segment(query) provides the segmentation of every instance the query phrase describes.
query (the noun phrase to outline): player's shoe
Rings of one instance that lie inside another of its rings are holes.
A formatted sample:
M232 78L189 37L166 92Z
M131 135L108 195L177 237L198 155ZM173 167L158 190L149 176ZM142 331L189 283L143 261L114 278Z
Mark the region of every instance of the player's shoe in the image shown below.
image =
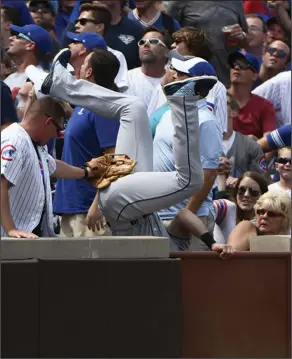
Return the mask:
M199 77L191 77L181 81L172 82L164 86L164 91L167 96L199 96L203 97L203 98L207 96L209 92L218 81L217 77L213 76L201 76Z
M52 66L48 75L44 80L41 87L41 92L48 95L50 92L53 82L54 73L56 68L56 67L61 66L65 69L66 69L70 59L71 55L71 50L67 48L63 49L57 54L53 60Z

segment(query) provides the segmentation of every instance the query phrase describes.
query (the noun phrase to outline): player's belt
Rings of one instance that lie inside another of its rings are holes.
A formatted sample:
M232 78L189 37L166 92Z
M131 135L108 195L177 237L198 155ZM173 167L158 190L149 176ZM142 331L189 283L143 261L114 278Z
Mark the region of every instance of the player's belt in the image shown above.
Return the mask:
M126 225L127 228L129 223L131 226L135 226L141 223L141 218L139 218L134 220L133 220L125 222L124 222ZM149 216L151 215L149 214L145 215L143 215L142 218L144 219L148 217ZM109 222L107 222L108 227L111 228L111 226ZM120 229L120 228L117 230L122 230L124 229Z

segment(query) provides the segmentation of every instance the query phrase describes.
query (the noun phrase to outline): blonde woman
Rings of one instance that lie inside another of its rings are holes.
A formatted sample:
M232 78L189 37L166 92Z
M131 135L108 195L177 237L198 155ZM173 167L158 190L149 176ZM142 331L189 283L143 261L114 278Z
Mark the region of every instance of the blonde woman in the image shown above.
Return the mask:
M291 200L288 194L284 191L268 191L259 198L255 205L256 216L255 221L243 221L238 224L230 234L227 241L236 251L249 251L249 238L252 236L289 234L291 230Z

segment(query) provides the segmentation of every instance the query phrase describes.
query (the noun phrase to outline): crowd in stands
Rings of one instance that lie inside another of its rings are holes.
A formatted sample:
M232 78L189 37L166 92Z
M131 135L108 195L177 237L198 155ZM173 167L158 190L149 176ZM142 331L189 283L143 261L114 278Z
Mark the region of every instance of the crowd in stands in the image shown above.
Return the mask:
M54 58L63 49L70 48L70 60L64 66L82 93L85 83L101 86L107 99L108 90L140 102L147 111L152 143L149 155L153 161L147 172L179 172L176 137L177 130L172 121L174 111L165 88L170 83L183 82L191 79L210 74L218 80L206 92L201 90L197 104L199 152L203 178L200 189L181 201L155 211L170 238L170 251L210 250L210 237L228 251L248 251L250 236L291 234L291 38L291 0L201 1L130 1L110 0L106 1L74 0L2 0L1 5L1 236L8 237L29 238L61 236L65 238L104 236L118 234L102 207L98 190L84 178L82 166L91 159L131 146L132 137L143 147L143 138L135 133L136 127L130 127L129 143L122 145L121 129L126 122L112 120L111 115L103 116L93 110L88 92L88 106L73 101L37 96L36 80L30 78L28 68L33 65L45 76L55 66ZM71 87L64 83L64 93L73 98ZM146 186L153 187L159 184L150 181ZM186 137L180 146L189 145ZM130 224L136 226L136 216ZM141 213L144 219L150 213Z

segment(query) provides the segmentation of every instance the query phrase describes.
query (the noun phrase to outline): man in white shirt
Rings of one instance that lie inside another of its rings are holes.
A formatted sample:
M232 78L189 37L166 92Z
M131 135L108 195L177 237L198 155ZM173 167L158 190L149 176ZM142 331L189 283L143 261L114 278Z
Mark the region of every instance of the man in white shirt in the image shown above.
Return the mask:
M80 6L80 14L78 18L75 23L75 33L93 33L97 34L103 38L106 28L111 24L112 16L110 11L105 4L94 4L86 3ZM115 82L121 92L125 92L128 88L128 80L127 78L128 68L125 56L119 51L113 49L107 46L107 50L113 53L118 59L120 63L120 67L119 72L115 80Z
M277 127L286 124L291 123L291 71L287 71L281 73L262 84L252 91L252 93L265 98L270 101L273 105L276 111Z
M129 88L127 92L130 95L136 96L140 98L146 106L148 108L154 89L161 83L165 73L165 66L168 61L169 45L167 35L162 31L160 31L155 28L149 28L145 30L144 35L138 44L139 46L139 55L141 62L141 67L128 71L128 80Z
M36 238L40 236L54 237L51 189L50 184L50 175L60 178L71 178L80 179L91 175L90 169L70 166L64 162L53 159L48 153L45 145L51 138L56 137L58 131L62 129L65 113L62 103L52 98L43 98L31 102L23 120L20 124L15 123L4 129L1 134L1 237L28 238Z
M9 40L9 48L7 53L15 63L16 68L16 72L10 75L5 79L5 83L9 86L13 94L16 90L22 87L27 79L25 71L28 65L38 65L42 62L47 60L52 50L52 42L51 37L47 31L38 25L27 25L23 27L12 25L10 27L12 35Z

